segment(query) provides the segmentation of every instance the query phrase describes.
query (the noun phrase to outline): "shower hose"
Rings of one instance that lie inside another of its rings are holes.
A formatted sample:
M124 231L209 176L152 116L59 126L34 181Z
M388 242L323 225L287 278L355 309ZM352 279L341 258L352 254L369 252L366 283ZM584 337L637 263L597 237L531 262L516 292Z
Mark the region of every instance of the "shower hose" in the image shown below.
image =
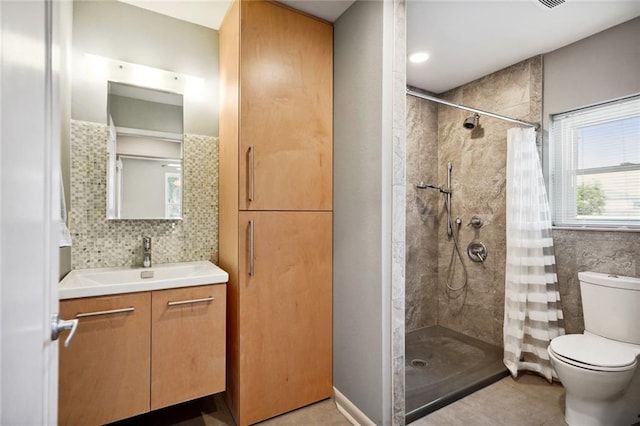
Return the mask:
M458 217L455 222L457 226L455 230L451 229L451 234L454 242L454 246L451 254L446 281L447 289L451 291L460 291L466 287L468 279L467 269L460 250L458 240L458 236L461 224L461 221ZM463 268L464 276L463 284L458 287L453 287L452 283L455 270L455 256L456 252ZM445 201L445 208L447 215L448 223L453 224L449 207Z

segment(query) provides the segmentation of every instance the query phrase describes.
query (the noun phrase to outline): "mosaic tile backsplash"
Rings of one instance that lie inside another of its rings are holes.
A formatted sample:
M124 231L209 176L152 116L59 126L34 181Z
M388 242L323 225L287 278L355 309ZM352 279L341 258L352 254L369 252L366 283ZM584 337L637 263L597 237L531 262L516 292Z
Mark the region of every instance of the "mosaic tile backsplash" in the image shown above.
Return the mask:
M73 241L71 252L71 269L142 265L142 236L152 237L152 257L154 264L186 261L207 260L218 262L218 139L210 136L185 134L183 151L184 159L183 220L106 220L106 159L107 127L102 124L71 120L71 187L69 215L69 225Z

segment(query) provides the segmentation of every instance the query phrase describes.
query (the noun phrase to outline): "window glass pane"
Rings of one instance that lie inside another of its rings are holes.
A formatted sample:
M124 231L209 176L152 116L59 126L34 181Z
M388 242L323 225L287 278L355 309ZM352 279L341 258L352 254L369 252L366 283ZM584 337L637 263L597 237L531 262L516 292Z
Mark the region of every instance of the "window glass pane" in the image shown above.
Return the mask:
M600 218L624 220L640 220L640 170L578 175L576 197L578 218L586 219L591 218Z
M640 165L640 145L637 140L640 133L640 117L633 117L594 125L579 127L578 132L578 161L577 168L581 169L614 166L632 163Z

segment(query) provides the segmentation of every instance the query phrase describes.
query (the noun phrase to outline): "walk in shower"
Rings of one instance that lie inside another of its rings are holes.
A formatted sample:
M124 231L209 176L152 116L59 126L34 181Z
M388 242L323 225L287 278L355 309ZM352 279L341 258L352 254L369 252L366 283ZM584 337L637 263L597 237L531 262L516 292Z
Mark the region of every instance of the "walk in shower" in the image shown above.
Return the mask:
M407 183L405 301L405 421L409 423L508 375L503 359L503 328L506 243L506 216L505 177L507 129L520 125L531 125L540 120L540 97L542 70L540 58L532 58L434 98L418 89L407 97ZM531 120L501 120L513 115Z

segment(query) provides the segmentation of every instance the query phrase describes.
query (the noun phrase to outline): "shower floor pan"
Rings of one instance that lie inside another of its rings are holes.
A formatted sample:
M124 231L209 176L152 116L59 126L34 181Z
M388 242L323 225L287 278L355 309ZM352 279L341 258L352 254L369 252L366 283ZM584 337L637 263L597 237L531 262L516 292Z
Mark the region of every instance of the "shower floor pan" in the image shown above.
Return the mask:
M440 326L431 326L407 333L405 343L405 407L407 424L451 403L508 375L508 371L503 363L503 349L479 340Z

